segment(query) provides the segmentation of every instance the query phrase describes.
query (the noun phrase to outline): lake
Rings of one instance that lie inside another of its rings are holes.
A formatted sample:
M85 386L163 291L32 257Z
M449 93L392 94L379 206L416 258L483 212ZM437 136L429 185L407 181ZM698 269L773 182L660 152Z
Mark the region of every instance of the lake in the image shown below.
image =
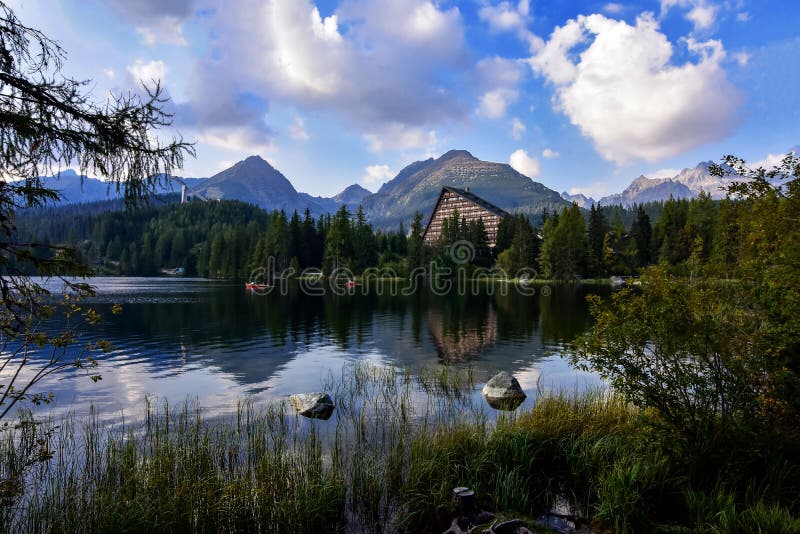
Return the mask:
M103 415L136 417L148 395L177 404L188 398L197 399L204 410L221 413L235 409L236 402L248 397L258 402L275 399L294 393L318 390L327 378L340 375L344 365L362 362L410 369L412 373L444 365L472 369L477 388L500 369L514 373L533 403L536 391L577 391L601 385L600 377L573 369L562 356L566 345L591 324L585 297L589 292L609 294L609 286L562 285L539 287L534 296L522 295L511 287L506 294L484 283L473 295L438 294L426 289L407 295L380 293L373 287L355 287L346 294L309 295L296 282L264 296L244 289L244 284L200 279L111 277L91 279L98 293L90 302L105 315L102 324L86 332L84 339L107 339L115 349L103 358L98 369L103 379L95 384L79 371L69 370L49 378L37 389L55 392L55 404L37 410L41 413L86 412L91 404ZM115 316L109 312L114 303L122 304L123 312Z

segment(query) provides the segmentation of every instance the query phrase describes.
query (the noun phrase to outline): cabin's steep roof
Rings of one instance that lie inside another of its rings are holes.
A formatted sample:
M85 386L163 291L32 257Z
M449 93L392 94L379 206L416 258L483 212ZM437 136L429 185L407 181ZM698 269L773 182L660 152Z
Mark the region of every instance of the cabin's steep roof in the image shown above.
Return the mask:
M505 217L509 215L509 213L484 199L466 190L448 186L444 186L443 189L454 193L465 198L470 201L501 217Z
M435 215L441 203L442 198L446 192L450 192L463 198L477 205L491 213L501 218L505 218L509 213L495 205L476 195L466 190L448 186L444 186L427 220L423 235L427 235Z

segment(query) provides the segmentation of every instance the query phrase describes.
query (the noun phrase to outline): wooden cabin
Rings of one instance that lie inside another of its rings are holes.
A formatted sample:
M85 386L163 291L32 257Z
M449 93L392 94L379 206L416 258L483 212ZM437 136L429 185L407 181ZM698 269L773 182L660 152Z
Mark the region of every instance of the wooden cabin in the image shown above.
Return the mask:
M497 233L500 221L509 214L495 205L469 192L469 189L460 189L452 187L443 187L434 209L427 223L423 236L425 243L432 246L439 240L444 220L451 217L454 212L458 213L459 222L466 219L467 223L476 220L481 219L485 228L490 248L496 246Z

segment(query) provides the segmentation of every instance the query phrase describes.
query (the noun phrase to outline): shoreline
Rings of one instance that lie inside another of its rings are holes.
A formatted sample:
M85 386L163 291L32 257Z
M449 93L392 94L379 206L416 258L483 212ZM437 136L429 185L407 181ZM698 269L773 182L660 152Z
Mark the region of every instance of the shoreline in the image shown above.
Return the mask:
M188 530L335 531L383 526L399 532L443 532L453 518L452 488L466 485L474 490L480 507L504 518L523 518L536 533L549 531L538 522L552 513L571 518L595 532L620 532L672 528L707 530L725 525L747 531L753 526L776 524L800 527L800 519L770 502L765 495L748 495L749 480L726 479L715 458L697 458L699 473L687 477L687 461L651 432L644 412L607 393L540 395L531 408L501 413L491 420L470 399L475 386L469 373L447 371L420 379L400 370L360 365L343 374L340 380L324 384L335 406L331 420L308 419L297 414L287 402L259 405L242 401L234 415L209 421L198 406L145 405L145 419L112 431L92 417L60 421L52 434L45 425L23 425L0 438L6 501L18 504L0 508L1 523L10 530L97 531L123 528L137 530ZM11 475L17 458L28 458L39 455L16 486ZM717 486L703 478L715 472ZM791 473L783 473L784 482L790 483ZM44 446L37 445L36 437L44 438Z

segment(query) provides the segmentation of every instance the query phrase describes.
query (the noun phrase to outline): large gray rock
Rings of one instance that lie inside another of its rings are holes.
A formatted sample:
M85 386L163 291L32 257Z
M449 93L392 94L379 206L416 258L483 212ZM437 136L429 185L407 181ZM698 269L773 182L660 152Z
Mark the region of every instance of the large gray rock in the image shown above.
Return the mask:
M335 407L333 402L328 394L320 392L312 393L297 394L290 396L289 400L293 407L298 411L300 415L310 418L326 420L330 418Z
M495 375L487 382L482 391L490 405L497 408L514 409L527 397L516 378L507 372L503 371Z

